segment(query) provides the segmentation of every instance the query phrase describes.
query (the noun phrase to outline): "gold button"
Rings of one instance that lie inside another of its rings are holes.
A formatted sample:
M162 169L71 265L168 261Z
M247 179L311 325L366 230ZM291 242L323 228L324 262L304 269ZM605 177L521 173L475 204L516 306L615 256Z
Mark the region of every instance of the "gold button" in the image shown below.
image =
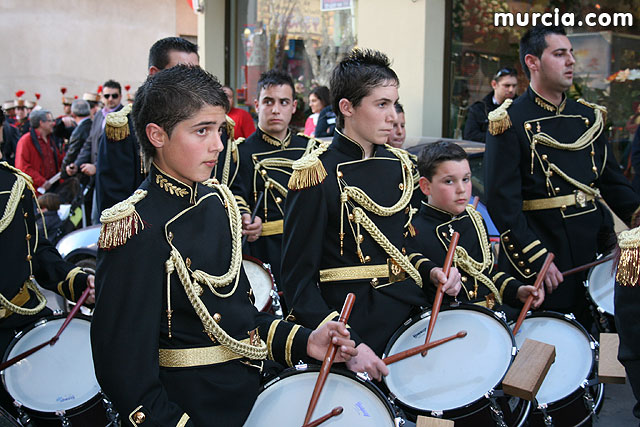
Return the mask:
M339 171L337 173L337 177L339 178L343 178L343 172Z
M593 151L591 151L590 154L592 157L595 156L595 152Z
M514 245L513 244L509 244L508 247L509 250L513 250L514 249Z
M559 193L560 189L559 187L555 187L554 189L557 193L558 191Z
M267 171L263 169L261 171L260 169L260 173L263 177L264 176L267 174Z
M256 155L252 155L252 159L253 161L257 161L257 156Z
M447 233L446 232L442 232L443 237L446 237L447 235Z
M522 267L526 264L522 261L519 261L518 264L521 268Z
M545 160L546 161L548 157L546 154L544 154L541 156L542 160Z
M561 208L562 212L563 211L567 209L567 206L566 205L562 205Z
M189 257L188 256L185 260L186 267L189 268L190 268L191 264L191 261Z
M358 235L357 238L358 242L361 243L364 241L364 237L362 235Z
M514 253L513 256L516 260L517 259L519 258L519 254L518 253Z
M352 221L354 220L354 216L353 214L349 214L348 217L349 220Z
M548 171L548 176L553 176L553 171L551 170Z
M282 202L282 198L280 197L276 197L275 201L276 201L277 204L280 204Z
M594 187L595 183L591 182L593 183L590 183L590 187Z
M168 235L169 242L171 242L174 236L172 232L169 232Z
M27 255L26 258L27 261L31 261L32 260L32 256L31 255Z
M503 241L508 242L509 242L510 239L509 236L504 236L503 239Z
M365 264L366 263L367 263L371 261L371 257L367 255L367 256L364 257Z
M404 247L402 247L402 252L405 256L406 254L406 248Z
M589 119L588 118L584 118L585 125L588 127L590 122L589 123Z
M371 285L375 287L376 286L377 286L379 282L378 278L373 278L370 283L371 283Z
M469 291L469 298L471 299L475 299L476 297L476 292L474 291Z
M23 216L25 217L23 218L27 218L28 217L28 213L26 211Z
M214 321L217 323L219 323L221 320L221 316L222 318L221 314L217 313L216 312L213 316Z
M530 274L530 270L531 269L527 268L524 270L525 274Z
M527 131L531 130L532 127L530 123L526 123L525 126L524 126Z
M462 276L461 280L466 283L468 279L466 276Z
M597 168L598 167L594 166L593 165L592 170L595 174L597 172Z
M25 237L28 242L31 238L31 234L27 234Z
M398 186L401 191L404 190L404 184L402 183L400 183L399 186Z
M23 193L20 198L23 199L25 198L25 196Z
M137 411L133 416L134 422L138 425L142 424L145 420L146 419L146 415L142 412L141 411Z

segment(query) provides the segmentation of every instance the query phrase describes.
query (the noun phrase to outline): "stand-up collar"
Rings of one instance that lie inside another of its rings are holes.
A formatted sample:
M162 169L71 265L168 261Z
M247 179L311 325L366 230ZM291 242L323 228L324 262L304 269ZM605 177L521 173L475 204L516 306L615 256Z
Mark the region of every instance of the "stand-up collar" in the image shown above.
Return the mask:
M555 114L561 113L564 109L566 105L567 97L565 93L562 94L562 99L561 103L557 106L553 103L536 92L530 84L527 91L527 94L534 103L540 107Z
M291 140L291 130L287 128L287 133L284 139L281 140L269 134L263 130L258 125L258 131L261 139L270 144L279 148L287 148Z
M191 204L195 203L197 195L197 183L195 183L191 186L173 177L169 174L161 169L154 163L152 163L149 174L150 182L155 186L159 188L168 195L175 198L189 202Z
M365 152L362 146L358 142L342 133L342 132L336 129L335 131L333 140L331 146L336 148L350 157L356 159L365 159ZM377 152L383 146L375 145L373 147L373 152L371 157L375 157Z
M419 214L428 217L434 218L441 222L445 221L449 221L455 218L456 216L444 210L438 208L428 203L427 201L423 200L420 207Z

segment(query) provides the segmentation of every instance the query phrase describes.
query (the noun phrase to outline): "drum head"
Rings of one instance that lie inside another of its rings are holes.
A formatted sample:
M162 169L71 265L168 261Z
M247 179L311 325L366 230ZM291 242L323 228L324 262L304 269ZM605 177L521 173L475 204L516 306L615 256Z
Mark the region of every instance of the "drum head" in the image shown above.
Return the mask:
M271 274L262 264L250 259L244 259L242 260L243 267L247 276L255 298L254 306L261 311L265 311L269 309L271 302L271 292L273 285Z
M443 411L463 407L478 400L498 385L506 373L512 361L513 338L506 324L498 319L491 312L467 308L458 308L439 312L431 340L433 341L453 335L462 330L468 331L466 337L448 342L429 351L426 357L417 355L389 365L390 374L385 378L385 383L398 400L404 404L423 411ZM385 355L392 355L420 345L424 344L430 315L411 324L392 343Z
M525 319L515 338L519 348L527 338L550 344L555 346L555 361L551 366L536 396L538 404L550 404L568 396L578 389L584 380L588 379L592 370L594 354L589 339L582 328L578 324L563 317L552 317L548 315L537 315Z
M323 423L322 426L395 426L394 420L386 403L373 386L355 378L338 373L332 372L328 377L312 416L312 420L319 418L338 406L343 408L342 414L334 417ZM245 425L250 426L277 425L281 427L300 427L303 423L318 374L317 370L297 372L292 375L281 377L271 384L260 393Z
M45 347L3 371L2 376L5 387L11 396L28 408L43 412L52 412L71 409L82 405L101 391L95 376L90 343L90 321L75 317L68 325L55 345ZM12 358L52 338L57 332L64 321L64 317L39 322L32 328L16 337L5 360Z
M614 315L614 297L615 277L617 269L614 266L614 259L595 266L590 271L588 277L588 290L591 297L595 304L607 313L612 316Z

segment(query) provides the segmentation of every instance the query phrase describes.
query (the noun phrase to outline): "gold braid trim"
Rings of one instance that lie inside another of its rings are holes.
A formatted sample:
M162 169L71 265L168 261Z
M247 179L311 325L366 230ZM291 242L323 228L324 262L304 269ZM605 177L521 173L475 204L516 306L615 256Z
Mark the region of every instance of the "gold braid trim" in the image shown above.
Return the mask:
M66 279L68 282L68 287L70 294L70 299L71 301L75 301L74 289L74 282L76 277L78 273L82 273L84 271L79 267L75 267L67 274Z
M591 103L587 101L582 98L580 98L576 101L578 102L602 113L603 118L603 122L606 122L606 119L608 111L606 107L593 103Z
M123 201L118 203L112 207L104 210L101 215L100 220L102 224L98 242L98 246L103 249L111 249L125 244L130 237L137 234L140 230L144 229L144 223L135 209L135 204L146 197L148 191L138 189L130 197Z
M0 218L0 233L2 233L9 225L12 221L14 217L15 213L20 202L20 198L23 192L27 182L21 175L16 176L16 180L13 185L10 194L8 201L6 205L2 218Z
M114 141L120 141L125 139L130 134L127 115L132 111L132 104L129 104L119 111L106 114L105 133L108 139Z
M500 289L500 295L502 298L505 289L510 281L514 281L516 279L512 277L510 277L506 279L505 280L502 285Z
M488 114L489 124L488 129L491 134L495 136L503 133L512 126L512 123L509 116L507 110L514 100L511 99L506 99L500 106L493 111Z
M291 367L293 366L293 363L291 359L292 354L291 354L293 342L296 334L297 332L301 327L300 325L294 325L290 332L289 333L286 341L285 350L285 361L288 366Z
M573 143L561 143L549 135L543 132L537 133L533 135L531 144L533 152L535 150L535 145L539 143L552 148L563 150L578 151L583 149L597 139L604 129L604 125L603 114L599 109L594 110L595 118L594 124L589 128Z
M34 315L38 313L45 307L47 302L46 298L38 288L36 284L30 279L25 282L25 286L29 289L35 293L38 303L36 307L30 309L21 307L11 302L5 297L0 293L0 305L6 309L14 313L21 315L29 316Z
M321 183L327 177L327 173L319 157L322 154L328 149L330 142L322 142L314 149L294 162L292 166L293 171L288 184L288 188L292 190L299 190L317 185Z
M177 427L182 427L186 426L188 421L189 421L190 417L187 413L184 413L181 417L176 426Z
M629 286L633 287L637 285L640 277L640 226L633 229L624 231L619 234L620 259L618 263L618 267L616 276L616 280L623 286Z
M273 360L274 360L273 351L272 349L274 337L275 337L275 333L278 327L280 322L282 322L282 320L281 319L277 319L272 322L269 328L266 342L268 350L268 356L267 354L268 359Z

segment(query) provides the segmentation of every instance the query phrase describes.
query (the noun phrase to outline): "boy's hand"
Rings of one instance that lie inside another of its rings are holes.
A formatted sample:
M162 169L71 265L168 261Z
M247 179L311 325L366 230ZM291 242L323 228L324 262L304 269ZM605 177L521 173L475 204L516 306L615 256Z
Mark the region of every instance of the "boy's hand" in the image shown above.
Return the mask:
M95 302L95 276L92 274L87 276L87 285L90 289L89 293L85 301L86 306L87 305L94 304Z
M535 290L535 287L530 285L523 285L518 288L517 293L517 298L523 303L525 303L529 295L533 295L534 297L532 304L532 308L537 309L543 303L545 295L544 288L542 285L539 290Z
M365 344L362 343L357 346L357 355L347 362L346 365L348 369L354 372L366 372L371 377L381 382L383 376L390 374L388 368L384 362L374 353L372 349Z
M358 352L355 347L355 342L350 339L350 334L345 325L339 322L330 321L313 331L309 337L307 344L307 355L317 360L322 361L330 345L339 345L338 350L335 357L334 362L338 363L347 361L358 354Z
M248 236L247 240L250 242L256 241L259 237L262 231L262 221L260 217L256 216L253 222L251 222L251 215L245 212L242 216L242 220L243 226L242 234Z
M562 273L558 269L553 261L550 265L545 277L544 280L546 287L547 292L551 294L559 285L564 280Z
M441 267L434 267L430 272L430 278L433 283L437 286L439 283L443 283L443 292L451 296L455 297L459 292L461 288L461 276L459 272L456 267L451 267L448 278L444 273Z

